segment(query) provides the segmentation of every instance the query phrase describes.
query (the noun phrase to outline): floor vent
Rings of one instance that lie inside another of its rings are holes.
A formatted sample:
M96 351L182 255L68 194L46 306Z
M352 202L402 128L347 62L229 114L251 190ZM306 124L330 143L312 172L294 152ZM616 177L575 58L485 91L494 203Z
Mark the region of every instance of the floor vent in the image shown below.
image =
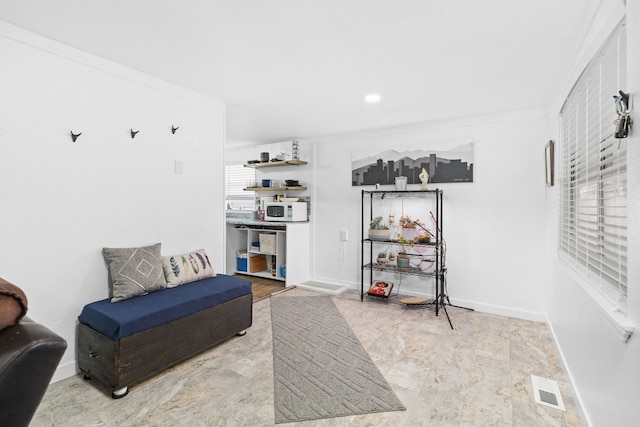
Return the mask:
M565 407L557 382L549 379L531 375L535 401L539 404L561 410L565 412Z

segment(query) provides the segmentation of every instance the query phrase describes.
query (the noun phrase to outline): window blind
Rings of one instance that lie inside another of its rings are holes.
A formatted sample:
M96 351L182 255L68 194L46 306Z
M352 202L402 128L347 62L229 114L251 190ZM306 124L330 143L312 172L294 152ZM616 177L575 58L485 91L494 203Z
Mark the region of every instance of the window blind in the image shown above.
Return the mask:
M617 117L613 96L626 85L626 33L623 21L604 44L588 65L574 86L560 112L559 135L561 148L560 177L560 222L559 245L561 255L570 265L590 278L602 292L620 302L626 301L627 289L627 161L626 140L614 138L614 123Z
M245 199L253 199L255 196L255 192L250 192L243 189L247 187L247 183L255 180L255 169L245 167L240 164L235 165L226 165L226 198Z

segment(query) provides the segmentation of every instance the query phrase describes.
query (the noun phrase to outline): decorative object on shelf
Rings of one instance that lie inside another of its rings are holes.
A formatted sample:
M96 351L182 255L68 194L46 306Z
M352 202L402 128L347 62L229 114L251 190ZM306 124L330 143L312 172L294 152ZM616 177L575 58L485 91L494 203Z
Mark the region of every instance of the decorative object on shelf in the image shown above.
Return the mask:
M130 132L132 140L134 137L135 139L136 134L140 132L138 129L138 131L134 131L131 127Z
M299 160L300 158L299 145L299 141L295 140L293 140L292 143L292 159L295 160Z
M545 147L545 160L546 182L546 186L554 186L554 141L550 140Z
M269 162L269 153L267 152L261 152L260 154L260 158L261 162L265 163Z
M422 183L422 190L425 191L427 190L427 185L429 177L429 175L425 168L422 168L422 172L419 174L419 178Z
M387 262L388 262L386 253L384 252L380 252L378 255L377 259L377 263L378 267L383 268L386 266Z
M173 124L171 130L172 134L176 134L174 133L180 128L178 127L174 127Z
M391 252L388 257L389 261L389 262L393 262L396 261L395 253Z
M72 138L72 142L76 142L77 138L82 135L82 133L74 134L73 131L70 131L70 134Z
M406 191L407 189L407 177L405 176L399 176L395 177L395 187L396 191Z
M262 187L270 187L271 185L271 180L269 179L262 179Z
M389 296L394 285L393 282L379 281L374 281L368 291L368 294L374 296L387 297Z
M387 225L382 222L382 216L378 216L371 220L370 224L369 233L369 239L374 240L390 240L390 231Z

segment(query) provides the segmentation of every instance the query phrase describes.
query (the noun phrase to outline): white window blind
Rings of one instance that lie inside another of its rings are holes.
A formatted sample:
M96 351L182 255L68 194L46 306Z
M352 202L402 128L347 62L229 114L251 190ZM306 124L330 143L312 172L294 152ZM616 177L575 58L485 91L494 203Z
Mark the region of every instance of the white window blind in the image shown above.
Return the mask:
M253 199L255 196L255 192L250 192L243 189L247 187L247 183L255 180L255 168L247 168L240 164L232 165L226 165L226 198L239 199Z
M588 65L572 89L560 113L559 128L561 149L560 176L560 222L559 245L562 258L578 271L586 275L598 290L620 303L623 311L627 293L627 140L614 138L614 122L617 118L614 97L621 90L626 90L626 33L624 21L616 29Z

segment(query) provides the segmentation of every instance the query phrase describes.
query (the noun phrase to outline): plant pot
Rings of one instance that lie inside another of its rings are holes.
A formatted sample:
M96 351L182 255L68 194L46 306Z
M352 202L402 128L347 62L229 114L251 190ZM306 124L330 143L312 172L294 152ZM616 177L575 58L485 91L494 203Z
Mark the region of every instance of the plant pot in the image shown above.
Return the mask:
M369 239L372 240L390 240L390 231L389 229L385 229L379 230L369 229Z
M411 241L415 239L418 235L418 231L414 228L402 228L401 232L402 236L403 239L407 241Z
M377 263L378 267L383 268L385 267L388 261L387 258L377 258Z
M397 263L397 268L409 268L410 265L408 257L402 257L398 256L396 261Z

